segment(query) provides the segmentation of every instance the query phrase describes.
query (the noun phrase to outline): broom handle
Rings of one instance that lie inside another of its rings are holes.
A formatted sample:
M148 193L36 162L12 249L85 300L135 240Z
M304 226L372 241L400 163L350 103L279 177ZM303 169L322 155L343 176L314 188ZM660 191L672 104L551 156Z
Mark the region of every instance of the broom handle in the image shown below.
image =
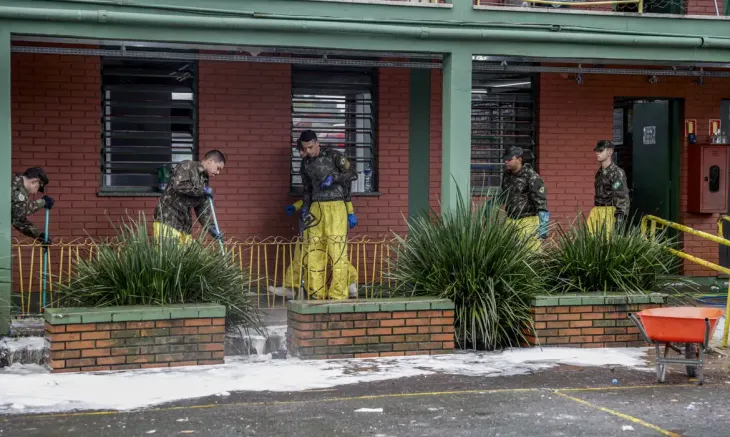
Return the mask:
M208 198L215 227L216 231L220 234L220 228L219 228L216 215L212 198ZM223 256L225 256L225 252L223 243L219 238L219 242Z
M42 305L43 309L46 308L47 298L47 281L48 259L48 246L44 244L43 251L43 269L42 300ZM45 224L44 243L48 243L48 235L49 221L50 211L47 207L45 210Z

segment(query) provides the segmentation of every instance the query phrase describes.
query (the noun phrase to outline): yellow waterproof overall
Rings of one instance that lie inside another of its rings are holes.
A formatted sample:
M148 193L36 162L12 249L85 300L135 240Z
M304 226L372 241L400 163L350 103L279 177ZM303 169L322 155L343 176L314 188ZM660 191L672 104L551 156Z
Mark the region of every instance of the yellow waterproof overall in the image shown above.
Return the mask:
M302 260L301 243L297 242L294 247L290 263L284 274L283 283L283 287L289 288L297 291L301 285L301 282L303 278L302 271ZM348 260L347 266L348 270L348 284L352 283L356 283L358 276L357 271L350 261ZM346 209L348 214L355 213L351 202L346 202ZM304 201L298 200L293 205L296 211L300 211Z
M528 238L530 245L533 250L538 250L541 246L541 242L538 237L537 233L539 226L539 216L529 216L518 219L507 219L510 221L516 223L522 235Z
M608 238L616 225L615 214L616 208L613 206L596 206L591 209L587 222L588 229L591 234L595 235L601 227L605 227L605 233Z
M330 201L328 202L312 202L309 211L315 218L314 224L305 230L303 243L305 270L305 288L310 298L317 299L348 299L348 282L347 232L348 226L346 204L341 201ZM329 290L325 287L329 269L332 278Z
M188 244L192 242L192 236L188 234L183 233L166 224L159 222L154 221L153 224L153 234L156 241L162 236L167 238L171 238L178 239L180 243L184 244Z
M302 261L301 243L297 242L294 247L291 261L284 274L283 283L283 287L284 287L296 290L301 286L301 280L305 279L302 273ZM347 283L350 284L357 281L357 271L353 265L348 260L347 265Z

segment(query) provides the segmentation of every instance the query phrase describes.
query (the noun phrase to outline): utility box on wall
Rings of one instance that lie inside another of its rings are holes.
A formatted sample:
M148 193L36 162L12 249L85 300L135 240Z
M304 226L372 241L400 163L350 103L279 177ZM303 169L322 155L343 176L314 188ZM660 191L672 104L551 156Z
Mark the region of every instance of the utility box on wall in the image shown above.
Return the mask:
M729 146L720 144L688 144L688 174L689 178L688 195L688 213L728 213L728 180Z

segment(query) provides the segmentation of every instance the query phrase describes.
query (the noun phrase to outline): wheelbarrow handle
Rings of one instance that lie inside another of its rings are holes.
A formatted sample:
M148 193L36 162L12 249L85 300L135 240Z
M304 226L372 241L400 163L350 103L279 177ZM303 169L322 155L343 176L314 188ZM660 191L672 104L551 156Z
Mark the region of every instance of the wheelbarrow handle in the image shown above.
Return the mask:
M708 318L704 318L705 324L705 333L703 346L706 348L710 345L709 344L711 336L711 329L710 322Z
M651 344L655 343L649 337L640 321L637 319L636 315L632 313L628 313L628 316L638 328L646 342Z

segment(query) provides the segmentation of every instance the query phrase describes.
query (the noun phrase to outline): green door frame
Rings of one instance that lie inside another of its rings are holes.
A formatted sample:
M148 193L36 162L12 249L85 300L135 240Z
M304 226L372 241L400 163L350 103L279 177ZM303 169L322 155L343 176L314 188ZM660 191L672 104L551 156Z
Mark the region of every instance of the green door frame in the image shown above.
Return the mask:
M408 172L408 219L427 213L429 209L430 167L430 147L431 141L430 137L431 97L431 71L422 69L412 69L410 76L409 141Z
M669 153L670 165L670 178L671 178L668 215L668 220L679 223L680 213L680 187L681 165L681 150L683 142L684 99L675 97L653 97L631 96L615 96L615 98L632 101L645 100L663 100L669 102L669 139L670 149Z
M12 149L11 142L11 47L10 32L6 30L0 30L0 177L4 179L3 188L0 192L0 216L0 337L9 333L12 302L11 289L12 276L11 271L12 264L11 259L11 232L12 232L10 207L11 203L11 184L12 168L11 153Z
M681 164L681 147L684 142L683 133L684 107L684 99L678 98L669 99L670 109L670 158L671 193L670 197L669 220L675 222L679 222L680 212L680 189Z
M670 174L671 178L669 220L679 224L680 216L680 197L681 159L682 155L681 150L684 143L684 99L680 98L669 99L670 109L669 119L670 139ZM669 234L672 238L677 238L676 244L681 251L683 247L683 234L670 229ZM681 263L677 265L672 273L677 275L681 274L683 268Z

